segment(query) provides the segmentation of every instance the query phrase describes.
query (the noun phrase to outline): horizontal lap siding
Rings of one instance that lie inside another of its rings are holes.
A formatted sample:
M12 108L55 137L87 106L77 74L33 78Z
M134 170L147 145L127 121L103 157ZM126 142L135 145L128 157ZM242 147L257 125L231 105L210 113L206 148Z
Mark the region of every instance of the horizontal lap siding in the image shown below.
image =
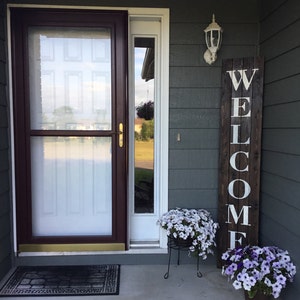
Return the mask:
M288 132L285 128L265 128L264 131L264 151L274 151L280 153L284 153L294 155L300 155L300 128L289 128Z
M273 244L289 251L295 264L299 267L300 263L300 254L299 250L300 240L300 144L300 48L300 7L299 0L283 0L269 1L262 1L261 12L261 28L260 45L261 53L265 58L265 78L264 101L263 130L263 139L262 143L263 151L262 161L261 204L261 230L260 235L262 244ZM288 300L296 299L300 292L300 281L296 275L296 280L282 294L283 299Z
M171 23L170 30L170 109L169 124L170 128L169 141L169 207L207 208L217 218L219 139L221 82L221 73L222 59L238 57L251 57L257 55L258 30L258 22L256 1L233 1L230 6L224 1L173 1L170 8ZM224 29L222 46L219 52L217 61L210 66L204 61L203 56L206 49L203 31L211 21L214 12L217 21Z
M0 6L0 79L0 281L11 268L11 254L12 250L11 245L12 245L11 234L11 222L10 199L10 182L9 178L10 174L9 167L9 154L8 131L8 120L6 90L6 54L5 23L4 16L5 12L4 5L3 2Z

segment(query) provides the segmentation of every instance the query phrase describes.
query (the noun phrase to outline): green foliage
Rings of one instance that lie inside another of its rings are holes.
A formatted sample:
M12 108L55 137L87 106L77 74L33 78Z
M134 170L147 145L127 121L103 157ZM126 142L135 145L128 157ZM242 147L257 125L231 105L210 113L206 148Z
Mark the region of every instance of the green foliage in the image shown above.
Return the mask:
M140 118L147 120L152 120L154 117L154 102L152 101L148 101L148 102L141 104L140 105L136 107L137 115Z
M152 182L153 180L154 171L150 169L136 168L135 169L135 184L139 184L140 181L143 181Z
M153 120L145 121L143 122L141 131L140 136L141 140L146 141L154 138L154 120L152 119Z

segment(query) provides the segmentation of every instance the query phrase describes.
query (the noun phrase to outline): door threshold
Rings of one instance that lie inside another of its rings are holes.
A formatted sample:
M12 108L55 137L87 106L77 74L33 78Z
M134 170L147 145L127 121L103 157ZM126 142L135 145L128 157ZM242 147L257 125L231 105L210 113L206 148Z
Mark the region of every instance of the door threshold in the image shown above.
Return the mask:
M144 247L141 243L139 246L135 245L134 244L133 248L131 243L129 250L113 251L64 251L58 252L52 251L46 252L21 252L17 253L18 258L19 257L27 257L50 256L65 256L96 255L119 255L146 254L164 254L168 253L168 249L166 248L161 248L155 244L149 245L151 244L147 244Z
M160 248L160 246L159 241L131 241L130 244L130 249L147 249L151 248L155 249Z

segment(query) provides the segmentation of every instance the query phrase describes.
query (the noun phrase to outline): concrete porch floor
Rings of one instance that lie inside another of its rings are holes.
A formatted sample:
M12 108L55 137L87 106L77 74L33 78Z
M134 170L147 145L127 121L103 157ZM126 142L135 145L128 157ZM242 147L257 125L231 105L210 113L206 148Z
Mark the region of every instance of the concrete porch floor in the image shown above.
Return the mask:
M221 275L221 270L210 264L200 264L200 270L203 274L203 278L198 278L196 274L196 266L193 264L170 265L169 279L164 279L164 275L167 270L167 265L121 265L120 288L120 294L116 296L89 296L37 297L1 297L1 299L19 300L22 299L33 299L52 300L56 299L63 300L92 300L96 299L103 300L139 300L143 299L148 300L163 300L167 299L178 300L190 300L194 299L203 300L243 300L244 296L242 290L234 290L230 282L227 281L227 278Z

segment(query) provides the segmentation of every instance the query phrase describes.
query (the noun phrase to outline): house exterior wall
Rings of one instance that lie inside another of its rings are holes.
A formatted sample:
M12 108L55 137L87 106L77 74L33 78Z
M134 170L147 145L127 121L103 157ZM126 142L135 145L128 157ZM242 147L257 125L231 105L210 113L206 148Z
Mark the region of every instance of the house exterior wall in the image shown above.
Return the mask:
M258 13L257 0L232 0L229 8L227 1L214 0L210 1L178 1L156 0L150 1L98 0L50 1L42 0L36 1L12 0L3 2L14 4L36 4L67 5L137 7L164 7L170 9L170 52L169 143L169 195L168 204L169 208L182 207L204 208L212 212L213 216L217 218L218 166L220 106L221 88L221 73L222 59L239 57L258 56ZM211 21L213 12L216 16L216 20L224 29L222 48L218 54L218 60L210 66L204 62L203 55L206 49L203 31ZM141 255L134 258L125 254L124 256L112 257L105 256L105 261L128 263L166 263L164 255ZM61 258L38 257L40 258L20 257L16 260L16 264L44 263L59 263ZM82 263L99 260L99 257L80 257ZM72 256L61 260L70 264L78 261L78 257ZM9 173L5 172L6 179L8 183ZM177 142L178 133L181 137L181 141ZM7 139L6 131L2 133ZM1 71L5 73L3 65ZM7 227L9 219L7 214ZM2 109L6 112L6 106ZM4 216L0 219L6 220ZM9 155L6 150L5 155Z
M219 151L219 135L221 84L221 75L222 59L253 56L257 56L258 24L256 1L234 1L232 5L235 9L227 9L225 1L173 1L170 10L170 95L169 104L170 108L169 160L169 207L205 208L217 218ZM221 50L218 53L218 59L211 67L204 61L203 55L206 49L203 31L211 21L212 13L215 13L216 21L224 30ZM177 141L177 134L180 134L181 142Z
M6 94L7 88L6 62L7 58L6 53L6 28L4 20L5 6L0 2L0 280L8 271L12 265L12 247L11 232L10 187L10 175L9 153L10 149L9 146L8 119L7 98Z
M299 250L300 240L300 220L299 216L300 212L300 120L300 59L300 42L299 38L300 26L300 5L298 0L283 1L285 0L271 1L262 1L260 24L261 28L260 41L261 55L265 56L265 79L263 125L261 191L261 201L260 240L263 245L276 245L289 251L295 264L299 269L300 261L300 254ZM299 296L300 290L299 275L296 275L294 283L283 292L282 296L284 300L295 299Z
M299 222L300 176L299 172L300 142L298 137L300 133L299 64L297 60L299 52L299 5L296 0L262 1L260 26L257 0L232 0L228 7L228 1L222 0L201 1L189 0L183 1L155 0L151 1L139 0L126 1L122 0L26 1L15 0L6 2L12 3L63 4L68 5L160 7L170 8L170 41L169 156L169 207L196 207L209 209L216 218L217 209L219 133L221 86L221 69L222 59L252 56L258 55L259 32L261 27L260 45L261 49L260 54L265 56L266 63L264 109L263 151L262 164L262 188L261 243L266 244L275 244L290 251L297 265L300 260L298 248L299 242ZM5 21L0 26L0 246L0 279L11 266L10 201L9 179L10 173L9 167L8 116L6 90L6 56L5 52L6 36ZM218 52L218 61L209 67L202 58L206 48L203 31L211 21L212 13L216 14L216 20L224 29L222 49ZM105 256L104 261L114 263L166 263L165 257L157 255ZM78 256L54 258L44 257L34 259L34 263L78 263ZM296 292L300 289L296 278L296 283L287 291L285 299L295 299ZM82 263L102 262L99 256L79 257ZM29 264L33 262L33 258L25 257L18 260L18 264ZM4 1L0 16L6 12ZM182 141L176 141L179 133Z

